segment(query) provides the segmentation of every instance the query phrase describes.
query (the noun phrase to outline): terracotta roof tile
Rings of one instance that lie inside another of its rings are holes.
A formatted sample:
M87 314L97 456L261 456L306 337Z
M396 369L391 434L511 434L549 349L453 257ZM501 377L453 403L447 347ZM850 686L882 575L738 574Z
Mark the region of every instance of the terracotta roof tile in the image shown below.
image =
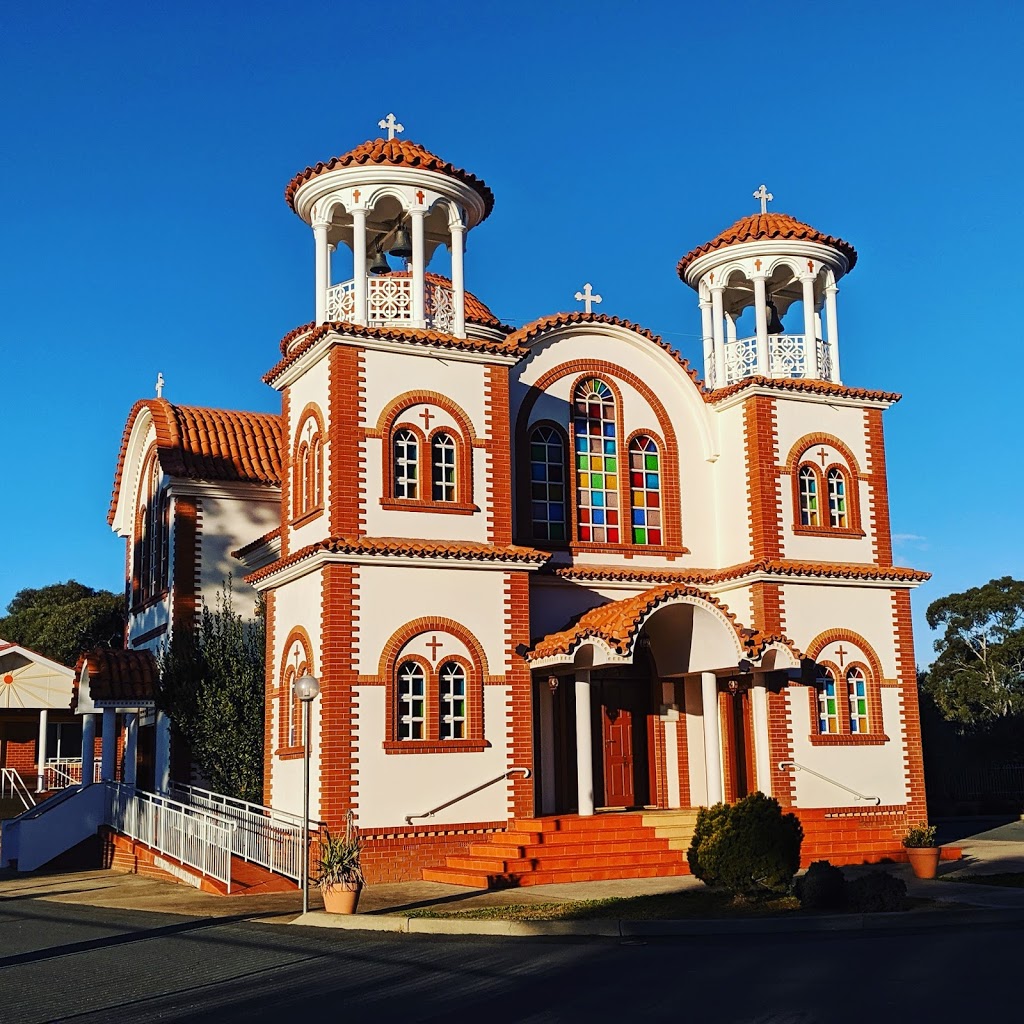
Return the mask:
M879 401L889 403L897 403L902 398L901 394L882 391L850 387L832 382L813 379L787 378L771 378L755 375L719 389L704 392L705 401L711 404L719 402L745 389L757 386L777 390L793 392L826 395L869 401Z
M324 173L349 166L371 164L414 167L443 174L462 182L478 193L485 205L485 218L493 211L494 197L490 188L476 176L443 160L412 141L396 139L374 139L363 143L347 153L307 168L294 176L285 188L285 200L294 211L294 200L297 190L306 182Z
M77 703L78 691L83 669L88 666L90 695L94 701L116 701L128 704L132 701L154 701L157 694L159 673L155 657L150 650L122 650L100 647L81 655L76 666L73 704Z
M280 537L282 532L282 527L278 526L263 535L231 552L232 557L241 558L262 546Z
M314 329L263 376L263 382L270 384L319 340L330 333L335 332L352 336L400 341L427 346L459 351L491 352L506 356L517 356L525 354L511 339L513 334L499 341L489 339L469 338L462 339L434 331L410 328L380 327L365 326L339 321L328 321Z
M273 414L173 405L164 398L138 400L131 410L123 434L107 523L113 523L129 440L137 416L144 408L150 411L155 426L158 459L164 472L171 476L208 481L216 480L275 485L281 485L281 416Z
M692 250L681 258L677 266L677 274L685 280L685 271L692 262L709 252L739 243L765 239L795 239L820 243L841 252L847 258L849 270L854 267L858 255L852 245L837 237L824 234L786 214L770 212L763 214L759 213L744 217L710 241Z
M529 563L542 562L550 556L546 553L529 547L514 545L497 546L479 542L419 540L415 539L378 537L330 537L305 547L245 577L246 583L255 583L274 573L323 551L340 554L396 556L419 558L438 558L517 563Z

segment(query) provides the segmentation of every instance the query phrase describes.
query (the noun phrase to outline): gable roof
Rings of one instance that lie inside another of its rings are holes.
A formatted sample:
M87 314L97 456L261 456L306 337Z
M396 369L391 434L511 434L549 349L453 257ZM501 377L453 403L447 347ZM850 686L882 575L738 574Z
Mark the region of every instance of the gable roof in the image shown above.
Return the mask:
M115 703L125 706L136 706L139 702L152 703L156 698L159 674L156 659L150 650L129 650L105 648L95 648L80 657L75 670L75 688L73 706L77 705L81 686L84 680L88 685L90 697L93 703Z

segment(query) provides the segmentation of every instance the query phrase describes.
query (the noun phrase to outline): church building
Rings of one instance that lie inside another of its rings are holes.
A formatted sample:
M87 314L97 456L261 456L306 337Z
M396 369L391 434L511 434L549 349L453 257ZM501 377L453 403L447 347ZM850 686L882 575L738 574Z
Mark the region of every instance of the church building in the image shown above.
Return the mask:
M496 201L485 182L408 140L391 114L380 137L296 174L285 190L286 203L312 234L315 319L288 332L264 381L280 394L281 416L177 406L162 398L137 403L125 430L110 521L127 543L131 648L154 650L233 572L237 607L263 597L267 630L264 804L301 811L304 735L294 679L311 673L322 687L311 708L312 817L337 831L351 810L364 837L369 881L427 878L479 885L682 873L695 808L761 790L801 816L805 858L851 863L897 855L905 826L926 816L909 594L928 574L893 564L882 415L900 396L841 382L838 290L858 259L853 245L767 207L772 195L761 185L754 212L680 258L677 269L703 335L703 365L693 368L669 344L639 325L600 313L589 283L576 296L583 309L543 316L515 330L466 288L466 235L484 225ZM448 277L427 269L442 250Z

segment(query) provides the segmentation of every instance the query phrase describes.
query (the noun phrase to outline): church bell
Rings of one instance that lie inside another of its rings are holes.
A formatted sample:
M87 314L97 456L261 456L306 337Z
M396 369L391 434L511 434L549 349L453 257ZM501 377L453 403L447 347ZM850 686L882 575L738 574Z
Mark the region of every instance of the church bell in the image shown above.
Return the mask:
M397 258L408 260L412 258L412 247L408 231L405 225L401 224L396 231L394 241L389 249L389 253Z
M783 334L785 330L776 306L771 298L767 298L767 305L769 312L769 320L766 332L770 335L776 335Z
M391 268L381 248L377 248L372 262L369 268L369 273L378 275L389 273Z

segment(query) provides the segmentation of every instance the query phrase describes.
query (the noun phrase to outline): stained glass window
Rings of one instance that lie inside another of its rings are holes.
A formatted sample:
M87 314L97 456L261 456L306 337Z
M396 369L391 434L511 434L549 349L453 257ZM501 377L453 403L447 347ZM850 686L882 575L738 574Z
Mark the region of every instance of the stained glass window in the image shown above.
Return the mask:
M412 431L403 428L394 435L393 446L395 497L413 499L418 498L418 439Z
M415 661L402 662L398 672L398 735L400 740L417 740L425 738L424 733L426 697L426 677L424 668Z
M803 466L799 472L799 489L800 521L802 526L820 526L821 524L818 500L818 478L815 469L810 466Z
M632 524L632 539L635 544L658 545L662 544L662 523L660 457L657 445L651 437L641 435L633 439L630 445L630 477Z
M827 477L829 501L830 523L832 528L846 528L848 524L846 489L846 479L841 469L831 468L828 472Z
M563 442L558 432L553 427L539 426L530 435L531 510L532 534L535 539L561 541L566 539L565 471Z
M819 723L819 730L821 734L839 734L839 712L837 700L837 692L835 676L831 670L826 668L818 679Z
M577 483L578 535L580 542L620 543L620 513L618 495L618 459L615 399L610 387L602 380L594 378L578 384L574 397L574 430Z
M458 662L447 662L439 669L440 695L440 713L439 736L441 740L466 738L466 671Z
M868 732L867 680L864 671L855 665L848 670L846 676L850 706L850 730L852 734L862 734Z
M454 439L446 433L439 433L434 436L432 443L432 492L433 500L447 502L456 500L456 447Z

